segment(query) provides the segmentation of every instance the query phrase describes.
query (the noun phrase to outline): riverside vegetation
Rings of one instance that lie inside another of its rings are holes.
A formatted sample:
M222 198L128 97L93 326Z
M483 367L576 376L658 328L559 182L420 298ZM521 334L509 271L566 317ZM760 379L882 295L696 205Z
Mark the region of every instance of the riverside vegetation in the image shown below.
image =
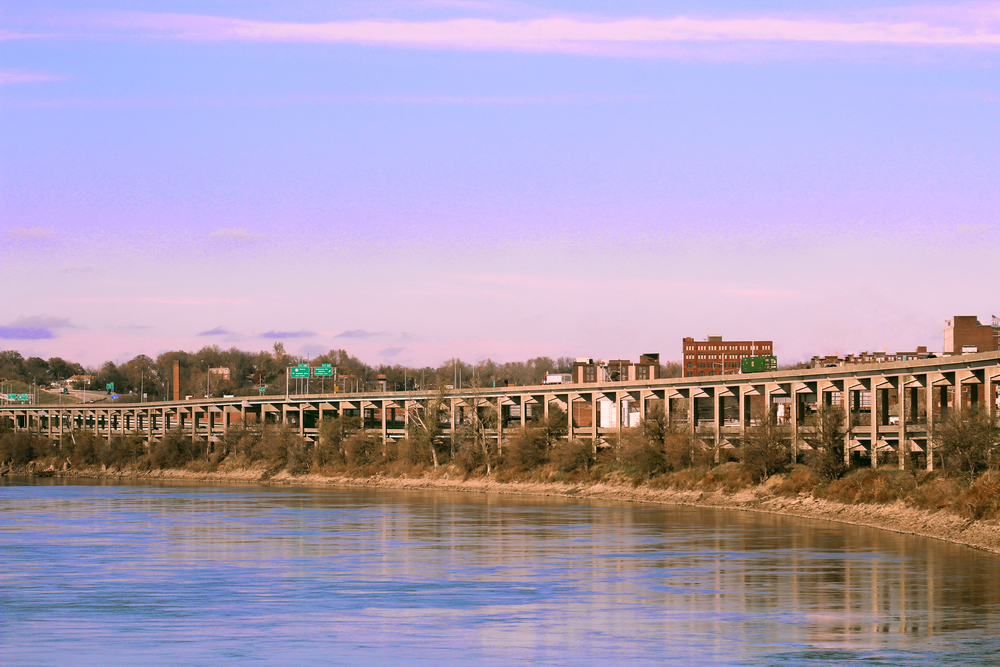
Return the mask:
M846 432L842 411L826 408L815 415L815 432L806 439L811 448L792 463L788 430L769 417L753 420L740 449L715 452L697 444L685 430L667 420L655 406L640 425L597 447L589 440L566 440L566 415L554 408L546 420L531 421L525 428L509 429L501 447L489 434L497 416L487 408L471 411L471 417L457 428L455 439L444 437L444 396L412 415L406 439L386 443L363 427L358 417L328 417L320 425L318 442L310 443L289 427L273 424L231 428L219 442L209 444L174 430L147 448L141 434L112 437L110 441L88 431L74 431L55 442L12 428L10 421L0 422L0 460L9 471L71 470L78 474L97 471L133 475L169 470L221 474L250 470L259 471L258 479L309 475L332 478L415 478L573 485L579 487L610 485L731 495L765 485L770 496L820 499L850 505L899 503L928 512L945 512L970 520L994 521L1000 517L1000 427L988 411L972 409L953 413L936 429L938 470L899 469L895 452L874 469L866 458L851 466L844 463L843 445Z

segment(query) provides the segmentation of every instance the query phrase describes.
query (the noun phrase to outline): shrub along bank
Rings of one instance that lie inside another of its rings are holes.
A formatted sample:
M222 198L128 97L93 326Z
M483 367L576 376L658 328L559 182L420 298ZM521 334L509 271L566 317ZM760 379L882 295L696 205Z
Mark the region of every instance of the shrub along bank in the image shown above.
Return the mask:
M219 442L209 444L174 430L147 448L140 434L105 439L88 431L73 431L55 442L0 424L0 461L5 469L22 472L56 469L132 471L179 470L202 472L260 469L264 477L280 473L334 477L436 477L444 474L506 482L567 483L577 485L613 484L640 487L735 494L766 482L769 493L779 497L810 497L848 504L903 504L931 512L942 510L973 520L1000 519L1000 432L995 419L986 412L970 411L954 414L938 428L939 470L898 469L898 459L874 470L867 461L850 468L843 458L844 428L840 411L821 412L809 443L812 448L796 462L791 461L789 433L772 419L757 419L738 450L715 452L697 444L689 435L652 410L643 424L596 448L591 440L566 440L565 416L553 410L548 421L534 421L522 429L509 430L501 448L490 435L490 414L477 412L457 430L455 439L442 437L441 421L432 414L413 420L406 438L384 444L378 436L362 429L360 419L345 417L324 420L317 443L308 442L291 429L276 425L230 429ZM737 459L715 463L716 456Z

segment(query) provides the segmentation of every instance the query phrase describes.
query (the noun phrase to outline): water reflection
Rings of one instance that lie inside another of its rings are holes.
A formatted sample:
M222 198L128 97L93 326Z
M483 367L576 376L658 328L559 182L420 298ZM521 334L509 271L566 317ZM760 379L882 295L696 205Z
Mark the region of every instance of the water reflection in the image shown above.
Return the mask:
M860 660L873 664L996 664L1000 655L1000 596L996 589L1000 558L966 548L862 528L732 511L450 493L106 483L7 481L0 488L0 647L5 662L24 664L214 664L251 661L269 664L432 664L507 663L586 664L627 661L631 664L839 664Z

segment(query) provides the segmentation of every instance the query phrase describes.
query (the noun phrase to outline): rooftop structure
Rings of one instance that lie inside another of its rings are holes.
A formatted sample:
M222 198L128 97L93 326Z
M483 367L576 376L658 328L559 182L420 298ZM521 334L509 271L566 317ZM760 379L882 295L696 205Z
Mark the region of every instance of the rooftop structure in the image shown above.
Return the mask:
M813 356L809 365L814 368L843 366L848 365L869 364L934 358L938 355L928 351L927 346L918 346L915 351L890 353L884 352L870 352L866 351L855 354L847 354L842 357L837 355Z
M622 359L607 361L599 360L595 362L594 358L584 357L578 357L573 365L572 374L572 382L581 383L614 382L659 379L660 375L659 353L649 353L640 355L639 361L635 363Z

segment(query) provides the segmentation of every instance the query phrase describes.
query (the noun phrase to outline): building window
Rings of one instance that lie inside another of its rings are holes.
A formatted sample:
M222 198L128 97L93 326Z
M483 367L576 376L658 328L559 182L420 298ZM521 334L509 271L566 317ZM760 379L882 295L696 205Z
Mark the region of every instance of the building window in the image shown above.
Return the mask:
M687 368L689 368L689 369L694 367L694 365L692 362L688 362L687 364Z

